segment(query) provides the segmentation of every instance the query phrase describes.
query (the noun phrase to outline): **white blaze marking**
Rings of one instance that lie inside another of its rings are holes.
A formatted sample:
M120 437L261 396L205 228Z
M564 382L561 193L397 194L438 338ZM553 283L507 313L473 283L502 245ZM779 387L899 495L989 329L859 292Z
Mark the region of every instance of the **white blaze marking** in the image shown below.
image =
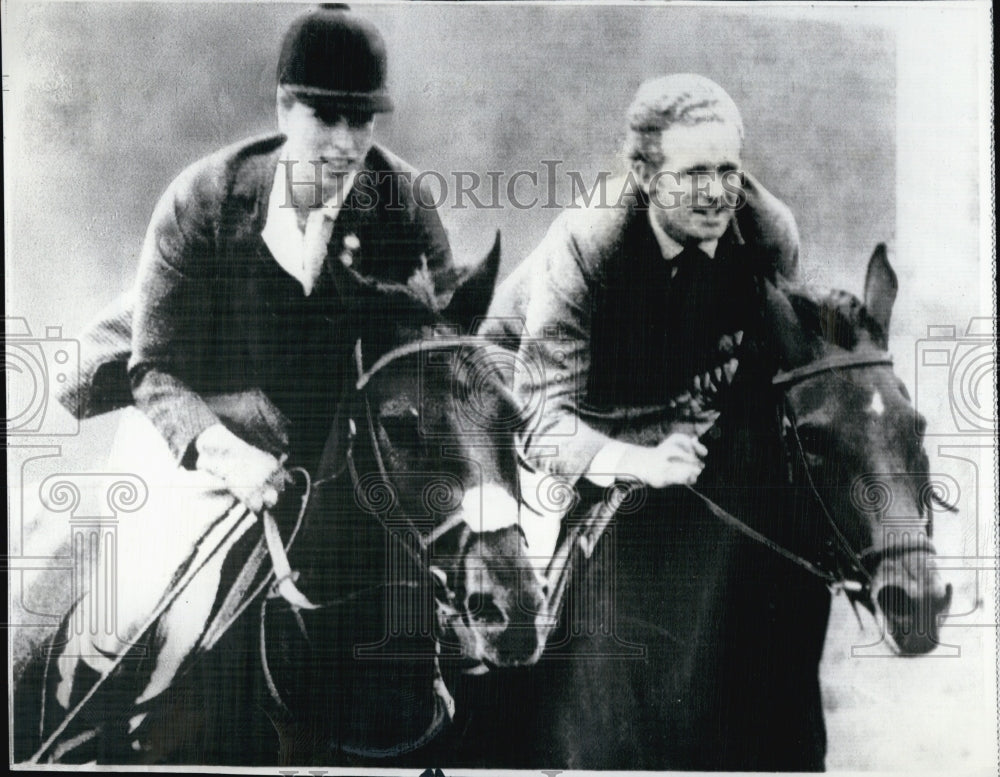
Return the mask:
M885 409L884 403L881 395L879 391L875 389L868 411L879 417L884 413Z
M496 531L518 523L518 506L516 500L499 485L490 485L470 488L465 494L462 501L462 509L465 521L473 531L480 532Z
M501 486L492 484L479 487L473 487L466 492L462 501L463 518L473 531L479 532L496 531L520 523L528 546L527 553L538 574L543 574L555 550L561 523L559 514L537 513L528 508L520 509L516 500Z

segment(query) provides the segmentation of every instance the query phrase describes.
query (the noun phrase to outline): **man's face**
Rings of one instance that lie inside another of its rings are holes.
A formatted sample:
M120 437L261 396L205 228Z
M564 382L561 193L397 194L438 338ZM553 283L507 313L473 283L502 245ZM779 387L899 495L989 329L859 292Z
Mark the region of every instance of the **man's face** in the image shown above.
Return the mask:
M712 121L693 125L673 125L661 133L661 146L664 158L659 170L645 164L642 173L643 190L649 195L651 212L665 232L679 243L701 242L720 238L728 226L735 207L742 203L741 188L741 141L737 127L728 122Z
M317 174L321 175L323 187L323 200L309 205L318 206L337 194L347 175L360 169L373 141L374 117L372 113L350 113L341 108L328 108L324 106L315 106L296 100L288 106L279 105L278 114L279 129L287 136L285 147L286 158L297 163L292 170L294 183L306 183L314 181ZM312 196L316 189L308 186L294 186L295 194L301 197L305 192Z

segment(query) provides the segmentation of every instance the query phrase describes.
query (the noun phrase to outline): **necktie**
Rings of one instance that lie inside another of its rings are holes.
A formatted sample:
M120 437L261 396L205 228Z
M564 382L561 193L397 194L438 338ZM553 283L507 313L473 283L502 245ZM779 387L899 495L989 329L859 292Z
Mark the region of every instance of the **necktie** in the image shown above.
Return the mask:
M701 274L697 271L707 269L709 263L712 259L696 245L688 245L671 261L672 277L674 279L681 277L688 277L693 274Z
M304 238L303 255L303 285L306 295L311 294L321 271L327 255L328 245L333 231L334 221L324 210L320 209L310 214L307 220Z

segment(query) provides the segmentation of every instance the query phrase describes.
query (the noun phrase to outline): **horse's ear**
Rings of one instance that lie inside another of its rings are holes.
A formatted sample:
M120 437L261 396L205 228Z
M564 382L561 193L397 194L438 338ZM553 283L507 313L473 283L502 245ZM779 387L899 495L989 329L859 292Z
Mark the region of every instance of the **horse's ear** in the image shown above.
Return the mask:
M773 284L770 280L764 280L765 316L765 336L778 360L780 368L790 369L807 363L815 357L812 341L816 338L810 338L788 296L789 288L787 282L779 276L778 285Z
M476 320L486 315L492 299L500 264L501 252L500 233L498 229L492 249L482 261L468 272L460 282L448 305L441 313L446 322L459 325L463 332L471 332Z
M864 303L870 317L878 327L880 331L872 333L882 348L887 348L890 319L898 288L897 277L889 262L887 247L883 242L877 246L870 259L866 275L864 295Z

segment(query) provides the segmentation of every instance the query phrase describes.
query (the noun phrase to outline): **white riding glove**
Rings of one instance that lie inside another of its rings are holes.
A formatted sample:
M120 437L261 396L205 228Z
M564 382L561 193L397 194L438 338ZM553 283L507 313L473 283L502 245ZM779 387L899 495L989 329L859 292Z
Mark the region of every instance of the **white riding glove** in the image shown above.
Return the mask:
M273 509L290 478L283 466L286 457L282 456L280 460L272 455L249 444L228 430L223 424L219 423L205 429L194 442L197 454L196 468L209 473L221 479L231 493L251 511L258 514L264 509Z

